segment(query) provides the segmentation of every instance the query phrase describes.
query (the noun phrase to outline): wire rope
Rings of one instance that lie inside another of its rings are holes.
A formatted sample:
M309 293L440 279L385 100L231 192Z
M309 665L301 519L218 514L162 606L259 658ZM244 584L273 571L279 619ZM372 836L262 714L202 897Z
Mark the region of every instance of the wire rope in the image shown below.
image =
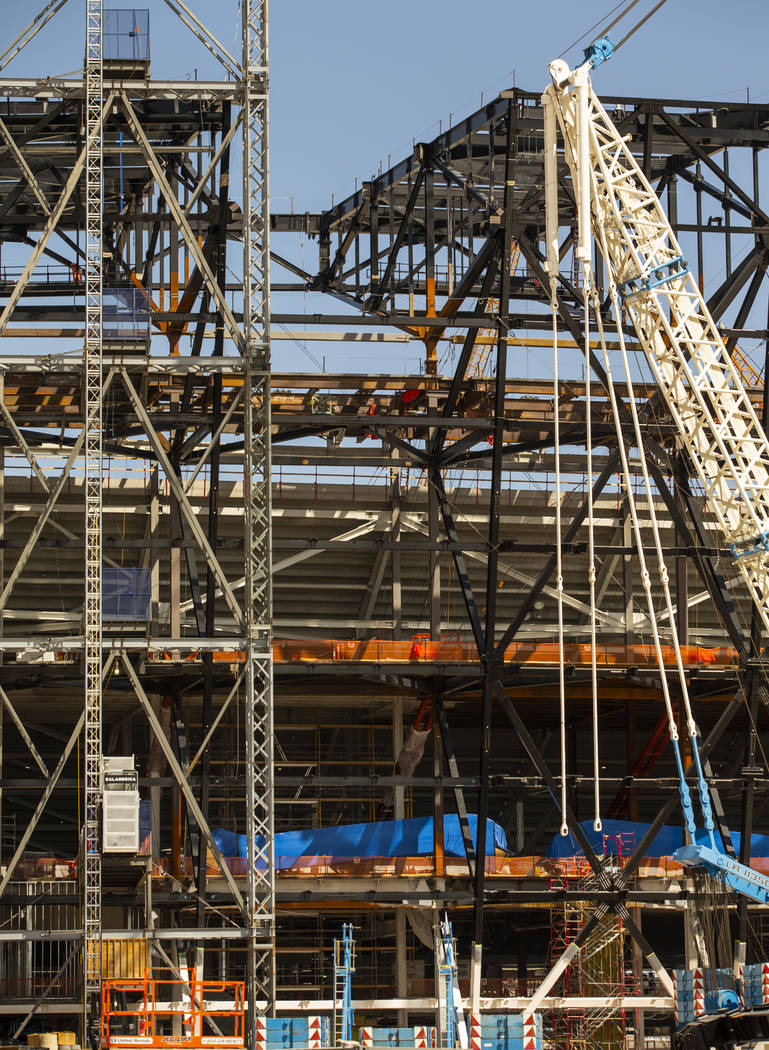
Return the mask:
M698 781L700 807L712 845L715 849L714 825L708 784L704 774L697 741L698 733L691 706L676 626L667 568L665 564L650 475L644 453L644 444L634 391L632 371L625 337L619 292L611 265L607 266L611 304L617 324L618 345L621 353L634 438L638 451L663 596L670 622L670 631ZM692 841L696 841L696 827L690 791L685 777L678 728L663 658L660 632L654 605L651 577L643 546L639 516L629 465L627 448L613 378L597 290L593 287L589 293L593 304L606 375L612 413L616 430L626 493L659 672L662 692L679 780L679 789L686 825ZM580 225L591 220L589 201L608 200L614 219L621 220L619 204L606 189L612 182L611 172L603 169L602 152L591 116L592 104L589 95L584 106L577 104L576 184L585 184L578 198L589 210L587 216L580 214ZM607 233L601 215L597 214L592 230L603 257L611 261ZM556 280L551 276L551 306L555 326ZM599 188L598 175L589 159L591 155L597 156L602 182ZM567 122L559 100L558 108L562 125ZM589 264L589 256L583 255L583 267ZM587 305L587 293L582 293ZM578 147L581 139L585 147ZM555 333L553 343L557 346Z
M687 819L687 829L693 838L696 832L689 789L685 781L679 742L679 732L673 709L669 686L664 668L660 634L655 612L650 575L643 546L640 524L622 425L602 320L597 301L594 300L597 326L613 419L617 430L622 472L633 534L638 557L640 575L644 591L655 653L660 674L661 689L668 721L668 730L673 745L684 811Z
M715 849L714 825L708 785L703 770L697 742L698 732L691 705L687 681L682 659L667 568L665 564L653 492L644 447L633 382L632 371L624 331L619 293L612 269L607 266L610 296L617 327L618 343L626 379L628 401L648 508L664 601L668 617L679 682L698 779L701 812L712 844ZM650 604L649 611L652 629L658 654L663 691L667 691L668 687L659 645L659 629L657 619ZM610 255L605 228L601 223L596 223L596 234L602 254L608 260ZM678 741L672 737L681 781L682 801L688 789L685 784L683 766ZM592 122L588 120L591 150L600 156ZM592 199L599 199L595 175L591 165ZM610 195L611 206L618 219L619 205ZM694 818L691 809L686 813L687 823L693 824ZM644 557L639 543L639 559ZM608 353L604 348L604 357L608 362ZM647 597L651 599L650 586Z
M592 740L593 754L594 806L593 830L597 832L603 831L600 810L599 708L598 703L597 640L595 536L593 483L592 401L590 355L590 297L593 284L592 268L588 259L583 261L584 357L586 362L585 373L586 451L586 482L587 494L589 613L591 657Z
M641 19L633 27L613 48L614 54L622 46L668 1L660 0L657 4ZM630 0L620 13L599 32L597 38L606 36L641 0ZM563 51L558 57L561 58L588 36L607 18L611 17L622 4L616 4L606 15L587 30Z
M623 6L624 0L620 0L617 4L562 51L558 57L561 58L588 36L603 23L605 19L611 17L617 9ZM607 32L609 28L615 24L616 20L604 31ZM618 18L624 17L624 11ZM638 0L633 1L638 3Z
M641 28L668 0L659 0L659 2L648 12L646 16L637 23L619 42L614 49L615 52Z
M569 833L567 818L566 704L565 685L565 657L563 611L564 584L563 580L561 490L559 377L558 358L558 329L556 279L552 275L550 280L551 302L553 363L553 388L555 487L556 575L557 628L559 659L560 763L561 772L560 797L561 820L560 835L565 838Z

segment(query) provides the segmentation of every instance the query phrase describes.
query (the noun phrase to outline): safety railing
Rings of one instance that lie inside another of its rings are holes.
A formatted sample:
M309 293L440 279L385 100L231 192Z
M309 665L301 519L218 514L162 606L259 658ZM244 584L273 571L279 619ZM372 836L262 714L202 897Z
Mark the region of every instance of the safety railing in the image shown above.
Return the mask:
M187 981L174 975L154 977L147 970L141 979L123 979L105 980L102 984L101 1047L205 1048L210 1047L235 1048L244 1047L245 1019L245 986L243 981L198 981L193 968Z

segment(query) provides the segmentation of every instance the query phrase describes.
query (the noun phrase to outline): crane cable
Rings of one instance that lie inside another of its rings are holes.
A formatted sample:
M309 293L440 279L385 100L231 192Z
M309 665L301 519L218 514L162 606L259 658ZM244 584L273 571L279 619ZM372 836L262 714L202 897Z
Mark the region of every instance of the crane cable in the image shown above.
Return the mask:
M614 47L614 53L664 5L667 0L660 0ZM595 39L605 36L635 7L641 0L631 0L615 18L605 26ZM559 54L560 59L595 30L597 26L601 24L599 20ZM605 17L609 17L622 5L618 4L609 11Z
M680 748L678 728L674 714L667 677L665 673L659 632L651 589L651 579L645 556L626 445L623 436L623 432L601 314L599 308L600 304L596 295L594 302L596 320L613 419L617 432L624 484L638 559L639 567L653 639L653 643L660 674L660 683L668 721L669 736L673 744L683 808L687 821L687 829L692 837L696 832L689 788L685 780ZM622 329L618 323L618 333ZM639 448L641 459L643 455Z
M564 586L563 579L562 550L561 492L559 375L558 366L558 328L556 278L551 274L550 281L550 301L552 321L553 369L554 452L555 460L555 520L556 542L556 578L559 667L560 745L560 764L561 768L560 799L561 818L560 835L565 838L569 833L567 818L567 795L566 730L565 661L563 611Z
M648 12L646 16L642 19L622 38L614 48L615 52L636 32L668 1L666 0L659 0L659 2Z
M698 730L691 705L687 681L682 659L667 568L665 564L657 515L634 392L632 373L625 337L619 291L611 265L607 266L610 297L617 328L618 342L624 368L628 401L647 501L662 589L668 617L679 682L698 780L700 807L711 844L715 849L714 826L709 787L704 772L697 742ZM680 779L682 802L688 826L695 823L677 740L672 735ZM607 261L611 259L604 225L597 216L594 234L602 254ZM604 156L596 141L593 125L589 120L586 132L590 137L588 155L593 151L600 159ZM590 163L591 199L598 200L596 173ZM650 617L656 644L659 637L657 620L650 608ZM637 246L635 250L636 264L642 270L645 263ZM667 690L667 679L660 659L660 668L663 690ZM610 183L610 175L604 170L602 176L605 184ZM609 357L604 346L604 359ZM662 655L658 646L658 659ZM651 291L655 297L660 293ZM647 597L652 597L649 589ZM629 474L627 480L629 491Z
M633 384L632 373L624 335L618 291L613 274L609 268L610 297L617 324L618 341L623 362L628 401L644 485L663 595L670 626L671 639L697 774L700 807L711 844L715 849L715 829L709 790L702 765L698 744L698 730L691 705L686 676L682 660L667 569L664 560L659 526L651 483L645 455ZM627 460L624 442L620 441L626 490L633 520L637 551L641 567L663 691L679 777L679 788L688 830L694 842L696 830L690 792L686 783L678 735L661 650L659 628L652 604L650 580L641 542L637 511L629 471L624 470ZM610 377L608 353L599 316L599 325L605 368ZM621 428L613 386L611 392L612 409L616 427ZM599 228L599 237L602 253L609 257L604 231Z
M590 260L583 260L584 355L585 363L586 461L586 473L588 536L588 563L590 638L591 656L592 722L593 769L594 789L594 812L593 829L597 832L603 831L600 810L600 780L597 648L596 575L595 553L593 477L592 402L590 356L590 300L594 282Z
M657 515L638 416L630 364L622 327L617 288L612 275L610 275L610 293L617 323L617 328L627 387L627 393L639 456L663 594L670 627L671 641L675 657L680 689L687 721L687 727L698 777L698 788L700 807L712 847L716 848L714 834L715 830L709 790L702 766L698 743L698 728L693 714L681 652L667 568L665 564ZM689 825L694 823L693 812L685 812L687 826L694 842L694 836ZM684 782L684 773L680 756L677 752L680 782ZM655 633L658 629L656 617L653 621ZM661 677L666 677L661 666Z

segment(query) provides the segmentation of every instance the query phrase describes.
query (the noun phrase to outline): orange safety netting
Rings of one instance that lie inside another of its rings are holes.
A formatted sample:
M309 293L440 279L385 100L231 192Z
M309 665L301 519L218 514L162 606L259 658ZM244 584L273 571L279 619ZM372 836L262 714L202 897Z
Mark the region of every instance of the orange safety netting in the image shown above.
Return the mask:
M278 641L272 644L273 658L276 663L360 662L371 663L397 663L414 662L437 663L476 663L480 659L474 643L453 641L432 641L420 634L410 640L398 641L374 639L363 640ZM628 645L609 643L596 646L596 657L599 667L656 666L657 660L654 646L641 644ZM505 651L504 662L510 664L532 664L555 665L559 664L559 647L555 642L514 642ZM737 650L725 647L709 648L699 646L680 646L682 661L686 668L705 666L736 666L738 662ZM592 648L589 643L571 643L564 647L565 663L575 666L591 666ZM215 661L233 663L243 662L243 651L217 651L212 654ZM664 666L675 667L676 657L674 646L661 646ZM170 653L154 651L148 654L149 660L159 662L176 658ZM200 659L200 651L185 656L188 661Z

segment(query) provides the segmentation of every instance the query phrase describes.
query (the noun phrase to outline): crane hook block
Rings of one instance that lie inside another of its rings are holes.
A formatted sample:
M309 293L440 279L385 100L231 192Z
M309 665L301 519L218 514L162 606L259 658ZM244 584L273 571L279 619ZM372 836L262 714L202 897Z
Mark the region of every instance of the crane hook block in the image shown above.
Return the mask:
M609 37L604 36L598 39L584 49L584 54L585 58L590 64L592 68L595 68L603 62L611 58L614 52L614 46Z

